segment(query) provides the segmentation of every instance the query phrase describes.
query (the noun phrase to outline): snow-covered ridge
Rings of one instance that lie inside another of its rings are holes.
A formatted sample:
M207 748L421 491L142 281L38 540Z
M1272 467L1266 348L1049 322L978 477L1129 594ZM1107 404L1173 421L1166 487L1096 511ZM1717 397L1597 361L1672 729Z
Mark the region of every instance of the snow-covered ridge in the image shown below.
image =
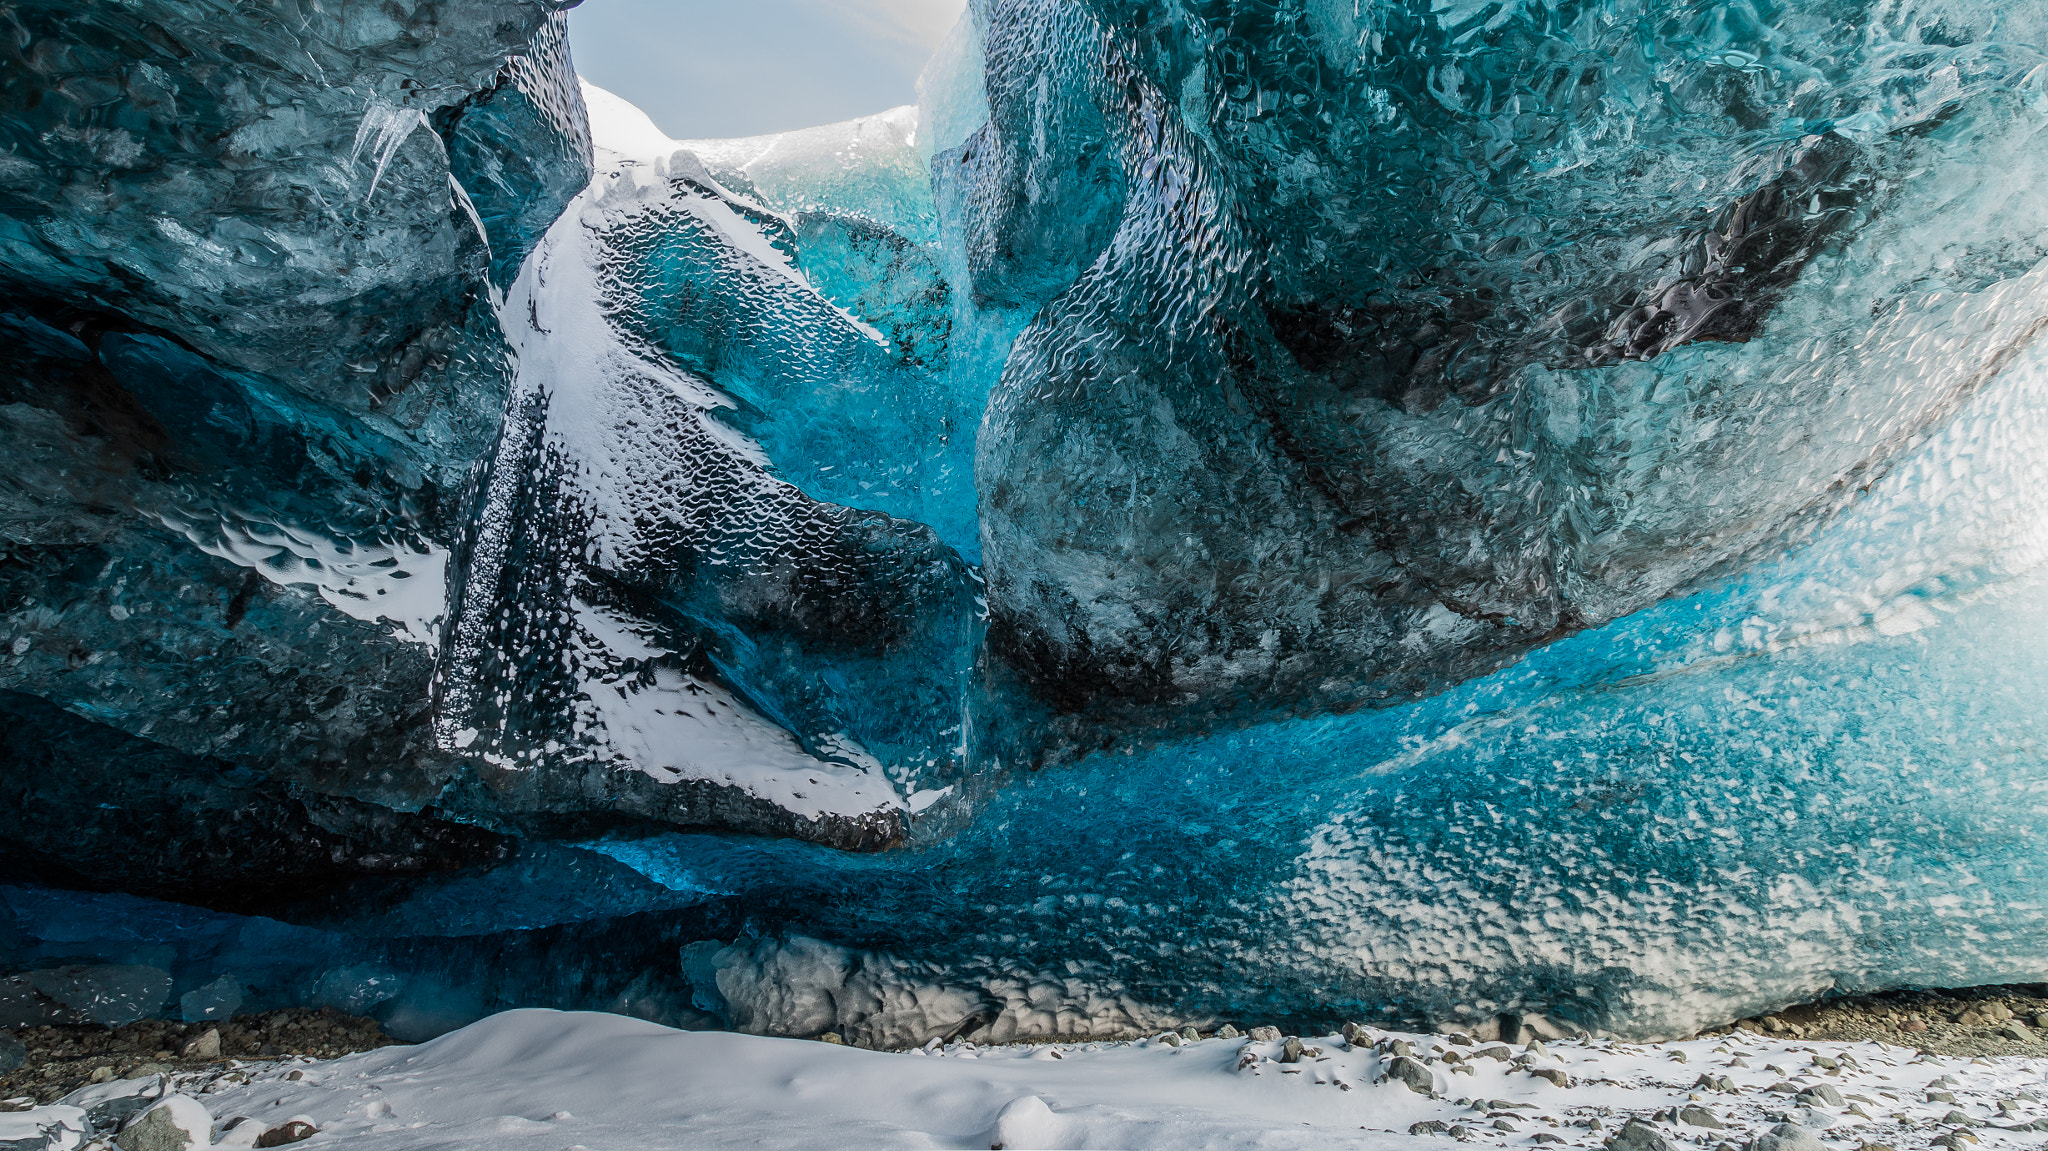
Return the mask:
M964 1042L889 1054L818 1042L670 1029L621 1016L530 1010L500 1014L422 1046L390 1048L327 1062L267 1066L170 1084L204 1100L225 1146L245 1146L252 1133L297 1116L320 1130L311 1146L340 1142L359 1151L411 1148L621 1151L730 1148L1377 1148L1444 1138L1497 1147L1610 1147L1617 1151L1672 1151L1687 1144L1794 1151L1938 1145L1955 1150L2038 1146L2048 1125L2048 1059L1945 1059L1886 1044L1805 1043L1744 1033L1648 1046L1573 1040L1525 1046L1347 1027L1347 1035L1293 1038L1262 1027L1251 1036L979 1047ZM78 1110L48 1107L0 1117L0 1143L19 1137Z

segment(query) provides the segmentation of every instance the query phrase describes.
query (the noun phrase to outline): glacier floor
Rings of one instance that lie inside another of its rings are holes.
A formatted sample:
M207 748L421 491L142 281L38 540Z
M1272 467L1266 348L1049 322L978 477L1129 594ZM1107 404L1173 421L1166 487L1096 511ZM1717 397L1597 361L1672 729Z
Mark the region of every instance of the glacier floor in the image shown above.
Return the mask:
M615 1015L528 1010L499 1014L421 1046L388 1048L329 1061L225 1066L209 1074L176 1076L172 1086L196 1096L217 1125L216 1146L251 1146L258 1132L298 1116L320 1128L306 1146L573 1151L692 1148L1291 1148L1382 1147L1440 1138L1501 1147L1598 1147L1633 1120L1647 1127L1620 1141L1636 1151L1685 1145L1739 1146L1776 1132L1780 1151L1939 1146L1993 1151L2042 1145L2048 1129L2048 1059L1935 1057L1890 1044L1804 1041L1745 1033L1658 1044L1568 1040L1549 1045L1457 1044L1444 1036L1371 1031L1354 1047L1337 1035L1303 1039L1315 1051L1296 1064L1279 1063L1284 1041L1215 1038L1178 1044L1155 1039L983 1047L963 1043L888 1054L811 1041L672 1029ZM77 1108L47 1107L0 1116L0 1144L77 1118ZM1403 1040L1433 1079L1434 1099L1385 1076ZM58 1151L84 1143L61 1137L47 1145ZM1534 1072L1563 1072L1562 1087Z

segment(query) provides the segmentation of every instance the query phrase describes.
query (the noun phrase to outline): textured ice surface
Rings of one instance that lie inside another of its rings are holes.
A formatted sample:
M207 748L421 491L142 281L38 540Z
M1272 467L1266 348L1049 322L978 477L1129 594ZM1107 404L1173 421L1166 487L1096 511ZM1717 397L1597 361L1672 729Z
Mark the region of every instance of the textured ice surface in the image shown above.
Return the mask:
M486 482L477 544L464 581L440 722L447 742L490 761L490 803L560 806L563 791L634 817L800 834L851 847L898 839L909 792L958 770L962 698L976 620L967 566L931 528L885 511L939 518L969 505L960 448L948 446L960 413L943 384L876 329L815 289L789 254L796 219L725 188L694 153L659 135L638 111L593 89L599 175L550 231L508 294L504 311L519 370L510 423ZM889 119L853 126L901 145ZM819 214L826 193L788 193ZM857 494L866 511L824 501Z
M356 23L311 12L250 86L136 46L241 20L228 10L33 6L29 47L10 42L4 217L0 709L37 725L0 757L10 879L0 962L26 972L89 960L169 972L168 1004L232 986L251 1007L312 1000L376 1012L418 1036L505 1006L543 1003L888 1045L947 1035L1103 1034L1219 1019L1470 1021L1521 1011L1627 1035L1671 1033L1832 991L2040 978L2048 952L2041 887L2048 372L2037 338L2048 319L2048 12L2038 4L1380 5L984 0L945 44L909 108L771 138L675 142L613 96L572 86L558 12L472 0ZM130 89L161 74L196 112L175 117Z

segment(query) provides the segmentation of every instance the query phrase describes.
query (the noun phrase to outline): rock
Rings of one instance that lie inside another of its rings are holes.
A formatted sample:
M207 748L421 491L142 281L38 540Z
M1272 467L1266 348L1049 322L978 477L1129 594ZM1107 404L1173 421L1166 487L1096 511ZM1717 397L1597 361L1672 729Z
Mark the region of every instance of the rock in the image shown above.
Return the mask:
M844 1045L844 1040L842 1036L835 1032L827 1031L817 1037L820 1042L831 1044L840 1045Z
M1710 1111L1697 1105L1688 1105L1678 1109L1676 1118L1678 1122L1686 1125L1714 1129L1727 1129L1728 1125L1724 1123Z
M1790 1026L1780 1017L1776 1015L1765 1015L1760 1021L1767 1032L1774 1034L1782 1033L1790 1030Z
M1233 1025L1226 1023L1217 1031L1217 1038L1229 1039L1238 1037L1242 1034Z
M1788 1081L1780 1081L1764 1089L1768 1092L1773 1093L1798 1096L1802 1089L1797 1085Z
M117 1129L128 1119L164 1098L166 1085L161 1077L152 1075L108 1082L102 1082L73 1091L59 1100L62 1105L80 1108L84 1112L88 1126L97 1133Z
M1722 1093L1736 1093L1741 1089L1728 1076L1718 1076L1711 1073L1702 1073L1694 1083L1694 1088L1710 1090Z
M66 1151L79 1146L89 1134L82 1112L75 1108L58 1106L35 1108L27 1116L27 1127L20 1121L10 1121L3 1129L7 1134L0 1138L0 1151Z
M1925 1093L1924 1101L1929 1102L1942 1102L1952 1104L1957 1102L1955 1095L1951 1092L1939 1090L1930 1090Z
M1812 1100L1830 1107L1842 1107L1844 1100L1838 1090L1828 1084L1818 1084L1807 1087L1799 1092L1798 1099L1802 1102Z
M1839 1069L1841 1065L1836 1059L1820 1055L1814 1055L1811 1060L1812 1064L1825 1070L1834 1071Z
M1279 1042L1283 1036L1276 1026L1259 1026L1251 1029L1249 1033L1249 1038L1256 1042Z
M19 1096L0 1099L0 1113L16 1113L32 1110L35 1106L35 1099L31 1096Z
M1559 1088L1566 1088L1572 1085L1570 1078L1564 1070L1557 1068L1532 1067L1527 1070L1532 1077L1547 1081Z
M1561 1137L1547 1132L1539 1132L1531 1136L1532 1142L1539 1145L1548 1144L1561 1144L1566 1141Z
M1370 1036L1368 1030L1357 1023L1345 1022L1340 1030L1340 1034L1347 1043L1355 1045L1362 1045L1370 1042Z
M305 1140L318 1133L318 1129L308 1118L296 1117L264 1132L253 1145L258 1148L280 1147ZM1005 1115L1011 1109L1005 1108Z
M1604 1143L1610 1151L1672 1151L1670 1143L1655 1129L1632 1116L1616 1134Z
M1997 1029L1997 1033L2011 1039L2021 1042L2032 1042L2035 1036L2024 1024L2017 1020L2009 1020Z
M1192 1042L1199 1041L1201 1037L1198 1030L1192 1026L1187 1026L1181 1030L1179 1034L1182 1039L1188 1042Z
M1510 1048L1501 1045L1482 1048L1472 1054L1476 1057L1487 1057L1503 1063L1512 1061L1514 1054Z
M215 1060L221 1058L221 1038L218 1029L210 1028L204 1033L184 1044L180 1051L181 1057L188 1059L205 1060Z
M1171 1047L1179 1047L1182 1042L1181 1038L1177 1033L1169 1031L1154 1037L1154 1042L1161 1043Z
M203 1105L191 1097L173 1093L142 1113L124 1128L114 1142L124 1151L197 1151L211 1146L212 1118Z
M1495 1120L1492 1125L1493 1129L1505 1132L1514 1133L1519 1130L1512 1122L1505 1118Z
M15 1035L8 1031L0 1030L0 1074L5 1074L19 1068L27 1060L27 1048Z
M1441 1056L1441 1061L1449 1065L1456 1065L1464 1062L1464 1057L1458 1052L1454 1050L1446 1050Z
M1444 1122L1432 1120L1413 1123L1408 1130L1409 1135L1431 1135L1448 1133L1449 1127Z
M1923 1020L1910 1018L1900 1025L1903 1032L1920 1033L1928 1030L1928 1024Z
M1293 1064L1301 1062L1304 1051L1303 1045L1297 1037L1289 1037L1285 1040L1278 1062L1285 1064Z
M1812 1130L1794 1123L1780 1123L1767 1134L1757 1138L1751 1151L1825 1151L1824 1146Z
M1417 1094L1434 1095L1434 1078L1428 1067L1409 1056L1396 1056L1389 1064L1386 1073L1388 1079L1402 1083Z
M1952 1110L1939 1121L1945 1125L1962 1127L1969 1126L1974 1126L1976 1122L1972 1117L1958 1110Z

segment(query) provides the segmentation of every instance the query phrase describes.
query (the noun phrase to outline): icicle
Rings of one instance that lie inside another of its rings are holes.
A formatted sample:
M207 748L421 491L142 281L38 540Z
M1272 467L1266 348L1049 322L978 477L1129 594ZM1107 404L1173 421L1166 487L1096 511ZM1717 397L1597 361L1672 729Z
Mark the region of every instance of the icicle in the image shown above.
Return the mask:
M376 160L373 176L364 198L365 204L371 200L389 164L397 151L415 130L427 126L427 117L418 109L393 106L373 97L359 124L350 156L351 166L360 158L367 143Z

